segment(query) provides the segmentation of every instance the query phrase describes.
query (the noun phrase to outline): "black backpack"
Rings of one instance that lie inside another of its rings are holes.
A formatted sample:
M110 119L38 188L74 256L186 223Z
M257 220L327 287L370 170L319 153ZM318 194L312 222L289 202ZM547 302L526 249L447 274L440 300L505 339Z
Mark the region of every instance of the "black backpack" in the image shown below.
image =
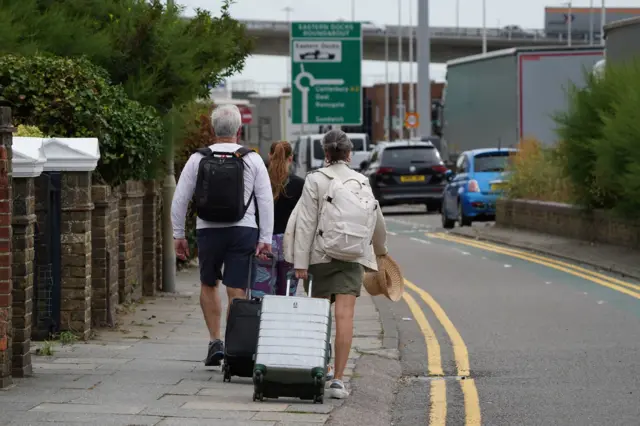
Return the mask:
M211 222L232 223L240 221L244 216L249 205L254 199L253 191L248 202L244 204L244 173L245 165L243 157L253 151L245 147L240 148L234 152L221 152L213 151L207 147L196 151L204 156L200 161L198 171L194 196L195 205L198 217L203 220Z

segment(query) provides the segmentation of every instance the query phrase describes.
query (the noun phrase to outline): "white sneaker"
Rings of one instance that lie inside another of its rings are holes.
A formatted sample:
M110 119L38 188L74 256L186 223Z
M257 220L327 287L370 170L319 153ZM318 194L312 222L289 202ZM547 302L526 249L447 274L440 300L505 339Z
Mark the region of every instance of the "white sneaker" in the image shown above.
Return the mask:
M330 398L337 399L344 399L348 397L349 393L346 388L344 384L341 380L333 380L330 386L327 390L327 394Z

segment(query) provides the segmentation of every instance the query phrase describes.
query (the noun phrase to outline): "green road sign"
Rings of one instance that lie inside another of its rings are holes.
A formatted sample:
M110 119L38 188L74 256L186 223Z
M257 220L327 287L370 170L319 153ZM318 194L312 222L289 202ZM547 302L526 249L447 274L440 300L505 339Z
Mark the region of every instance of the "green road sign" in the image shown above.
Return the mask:
M362 125L361 66L362 58L362 32L360 23L348 22L292 22L290 35L292 111L292 124L332 125Z

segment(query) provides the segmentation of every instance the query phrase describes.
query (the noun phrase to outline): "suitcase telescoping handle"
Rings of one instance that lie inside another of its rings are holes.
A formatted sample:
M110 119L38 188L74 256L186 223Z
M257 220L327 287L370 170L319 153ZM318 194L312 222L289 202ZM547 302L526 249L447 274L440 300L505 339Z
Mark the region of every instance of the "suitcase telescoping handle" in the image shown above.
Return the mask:
M252 300L252 288L254 283L253 276L252 271L253 273L253 263L258 259L258 255L251 255L249 258L248 280L247 284L246 295L247 300ZM275 266L276 260L275 256L271 253L265 253L268 259L272 261L273 266ZM273 271L276 269L272 267Z
M290 292L291 284L293 280L296 280L294 271L291 271L287 273L286 286L286 291L285 295L286 297L290 296ZM312 274L308 274L309 289L308 293L308 297L312 297L312 292L313 276Z

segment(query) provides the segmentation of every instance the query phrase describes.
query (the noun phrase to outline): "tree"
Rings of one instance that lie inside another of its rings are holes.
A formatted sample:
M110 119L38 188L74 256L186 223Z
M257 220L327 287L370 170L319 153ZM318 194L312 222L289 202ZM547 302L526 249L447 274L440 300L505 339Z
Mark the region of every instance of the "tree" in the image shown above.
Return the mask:
M32 54L36 52L44 52L60 56L73 57L85 56L94 63L106 69L113 84L122 84L130 98L154 107L164 116L172 109L208 94L208 90L222 79L241 70L253 44L245 32L244 26L230 16L231 0L223 0L219 16L214 17L211 13L198 9L193 19L180 16L184 10L182 6L168 7L159 0L3 0L0 4L0 53Z

